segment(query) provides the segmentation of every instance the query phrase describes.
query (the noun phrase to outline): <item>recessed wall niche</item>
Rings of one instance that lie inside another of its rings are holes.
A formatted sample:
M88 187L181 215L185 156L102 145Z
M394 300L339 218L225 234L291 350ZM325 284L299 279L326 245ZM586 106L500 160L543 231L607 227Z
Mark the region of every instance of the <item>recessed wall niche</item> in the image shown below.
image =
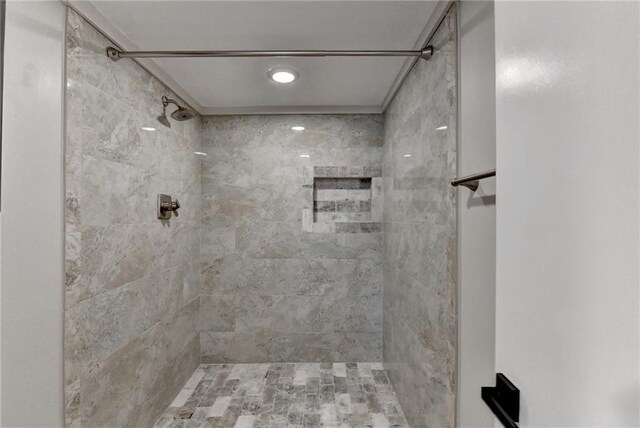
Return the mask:
M302 214L303 230L314 233L372 233L381 231L382 211L382 184L381 169L377 168L346 166L316 166L309 169L308 183L303 186L308 189L307 196L308 200Z
M313 194L314 198L313 215L314 222L346 222L371 221L371 178L362 178L358 177L346 178L328 178L316 177L314 181Z

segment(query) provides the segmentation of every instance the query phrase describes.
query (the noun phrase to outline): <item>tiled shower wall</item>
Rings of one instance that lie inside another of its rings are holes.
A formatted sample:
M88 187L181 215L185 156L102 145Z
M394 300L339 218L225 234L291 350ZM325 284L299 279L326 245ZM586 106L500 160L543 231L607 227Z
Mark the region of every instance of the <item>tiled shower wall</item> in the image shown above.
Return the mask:
M411 427L454 427L456 350L456 292L455 271L456 249L456 221L455 190L448 182L456 174L456 134L457 72L456 7L450 10L431 42L436 50L434 56L427 62L420 61L412 71L386 113L384 145L384 362Z
M109 41L75 13L69 11L67 35L66 236L65 385L67 426L151 426L200 363L200 345L196 325L199 289L200 161L194 153L200 146L200 121L172 122L172 129L164 128L155 118L162 110L161 96L176 96L133 61L126 59L113 64L105 54ZM179 217L163 223L156 218L156 193L166 193L177 197L182 205ZM156 127L156 132L141 130L143 126Z
M199 322L203 362L259 362L378 361L381 357L382 322L382 278L381 233L379 228L340 227L319 233L308 227L303 231L303 211L307 213L306 221L312 220L314 176L379 176L382 165L382 115L276 115L266 116L207 117L203 119L203 151L207 153L202 162L202 227L201 231L202 285ZM295 125L305 126L306 130L300 133L290 129ZM343 222L349 216L338 216Z

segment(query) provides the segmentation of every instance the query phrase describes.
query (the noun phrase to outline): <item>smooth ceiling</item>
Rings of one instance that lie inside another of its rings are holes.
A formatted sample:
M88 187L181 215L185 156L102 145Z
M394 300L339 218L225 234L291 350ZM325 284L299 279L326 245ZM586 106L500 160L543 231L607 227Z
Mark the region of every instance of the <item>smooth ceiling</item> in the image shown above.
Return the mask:
M366 49L387 50L420 49L426 41L439 2L425 1L92 1L92 5L119 35L115 39L128 49L151 50L231 50ZM397 58L176 58L145 60L169 78L168 84L204 114L261 113L295 112L310 113L335 112L380 112L396 88L404 71L413 59ZM288 86L278 85L268 80L267 71L274 66L291 66L300 73L300 79Z

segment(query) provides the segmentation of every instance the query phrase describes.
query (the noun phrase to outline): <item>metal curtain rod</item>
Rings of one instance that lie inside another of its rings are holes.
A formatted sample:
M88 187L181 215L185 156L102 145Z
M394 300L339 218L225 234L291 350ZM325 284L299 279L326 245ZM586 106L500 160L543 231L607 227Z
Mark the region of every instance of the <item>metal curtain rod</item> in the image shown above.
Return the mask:
M107 48L107 56L113 61L117 61L123 58L170 58L185 57L208 58L237 57L415 57L427 60L433 55L433 46L428 46L421 50L389 50L385 51L367 50L303 50L281 51L250 51L246 50L234 51L229 50L209 51L125 51L112 47Z
M479 184L479 180L496 176L496 169L487 170L487 171L456 178L451 181L451 185L455 187L461 185L470 189L473 191L477 190Z

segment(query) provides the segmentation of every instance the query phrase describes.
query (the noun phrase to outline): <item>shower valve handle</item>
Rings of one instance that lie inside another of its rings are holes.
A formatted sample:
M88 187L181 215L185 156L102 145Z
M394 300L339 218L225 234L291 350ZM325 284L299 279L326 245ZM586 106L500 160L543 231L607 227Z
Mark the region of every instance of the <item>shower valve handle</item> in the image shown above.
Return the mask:
M161 211L165 212L169 211L173 211L174 215L176 216L180 215L178 213L178 209L181 207L179 202L177 199L171 202L162 202L161 205Z

